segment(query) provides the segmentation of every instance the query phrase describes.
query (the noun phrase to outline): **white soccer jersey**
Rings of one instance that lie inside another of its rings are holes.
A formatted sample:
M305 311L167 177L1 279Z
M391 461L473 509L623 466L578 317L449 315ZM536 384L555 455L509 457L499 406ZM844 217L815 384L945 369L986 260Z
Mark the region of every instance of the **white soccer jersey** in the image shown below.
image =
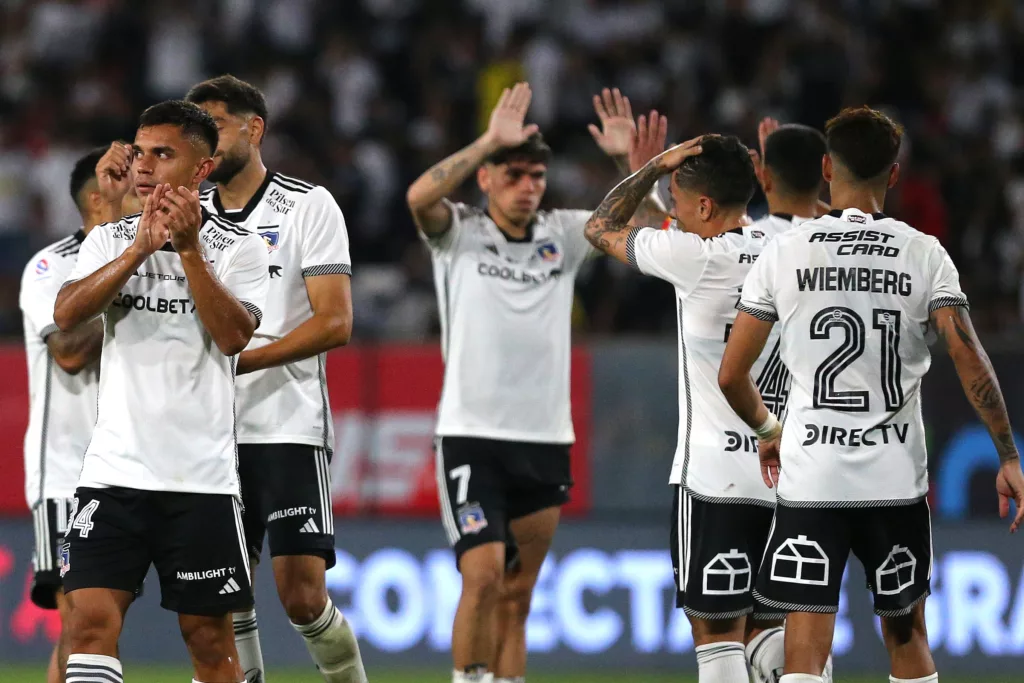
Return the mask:
M269 293L262 323L247 348L258 348L280 339L313 316L304 279L320 275L351 274L349 243L344 217L334 198L325 188L269 171L262 185L242 210L225 211L215 188L203 194L202 204L212 213L228 219L262 238L269 255ZM237 377L238 443L290 443L311 445L332 451L334 442L325 371L325 353L289 364L242 375Z
M514 441L569 444L575 440L570 409L571 314L574 296L574 278L588 255L594 252L584 236L584 226L591 212L563 210L539 212L525 241L509 240L483 210L462 204L448 204L453 216L450 229L437 238L425 239L431 250L441 322L445 374L436 430L439 436L463 436Z
M925 435L921 414L920 383L930 365L927 334L930 311L943 306L967 306L955 266L937 240L886 216L846 209L806 223L771 242L745 281L740 309L764 320L780 320L782 357L793 376L781 447L782 468L778 488L780 502L801 506L841 507L908 504L922 499L928 489Z
M193 304L181 260L169 244L146 259L103 313L104 329L97 423L85 457L79 485L91 487L118 486L137 489L238 495L235 440L235 358L223 355L202 325ZM205 214L199 237L219 281L260 320L267 295L267 250L261 238L226 221ZM96 227L86 239L68 281L81 280L121 255L134 242L139 215Z
M626 246L632 263L643 273L668 281L675 286L677 305L680 416L677 447L669 479L671 484L682 484L695 498L716 502L773 505L774 494L761 480L757 452L757 440L751 429L734 413L719 388L718 375L728 337L737 312L736 308L745 277L767 242L792 224L790 219L768 217L748 226L737 228L707 240L687 231L640 228L631 232ZM752 372L769 407L780 414L785 408L788 389L788 372L780 360L774 334Z
M45 338L58 330L53 319L55 301L62 284L75 265L85 233L80 229L76 234L50 245L33 256L23 272L19 300L22 312L28 362L30 413L24 444L25 484L26 499L30 508L47 498L67 498L73 496L96 419L99 366L95 364L72 376L61 369L49 353Z

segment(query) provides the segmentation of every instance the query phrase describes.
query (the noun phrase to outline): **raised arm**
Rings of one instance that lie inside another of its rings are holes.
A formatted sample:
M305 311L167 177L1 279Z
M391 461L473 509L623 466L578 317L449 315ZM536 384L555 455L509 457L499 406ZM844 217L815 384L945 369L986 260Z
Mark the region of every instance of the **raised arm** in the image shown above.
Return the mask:
M491 154L505 147L514 147L519 145L538 130L537 124L523 125L532 95L529 85L525 83L518 83L511 89L505 89L491 115L487 131L470 145L443 160L426 171L408 189L406 199L417 227L428 237L440 236L450 228L452 217L450 207L442 201L454 192Z
M241 352L249 342L258 324L257 314L244 306L218 278L211 263L207 260L198 235L203 220L198 195L183 187L166 191L160 206L166 213L161 214L160 220L166 224L173 245L180 258L199 319L218 347L227 356L233 356ZM264 278L267 271L264 265Z
M628 237L633 227L630 222L637 209L660 177L675 170L687 158L701 153L700 138L695 138L667 150L650 161L642 168L618 184L604 199L586 223L585 236L590 243L603 252L625 263L629 263Z
M83 278L67 283L58 294L54 310L54 322L62 332L66 332L102 313L110 304L115 296L143 262L167 241L167 229L155 220L156 208L163 194L163 188L158 188L147 199L138 225L134 242L125 252ZM88 237L79 258L80 265L85 257L86 246L91 244Z
M1014 499L1017 509L1010 531L1016 531L1024 517L1024 477L1002 393L990 361L975 333L966 306L948 306L935 309L930 316L931 323L944 341L956 369L966 396L991 437L1000 460L1000 466L996 484L999 501L1000 517L1006 517L1009 512L1009 500Z

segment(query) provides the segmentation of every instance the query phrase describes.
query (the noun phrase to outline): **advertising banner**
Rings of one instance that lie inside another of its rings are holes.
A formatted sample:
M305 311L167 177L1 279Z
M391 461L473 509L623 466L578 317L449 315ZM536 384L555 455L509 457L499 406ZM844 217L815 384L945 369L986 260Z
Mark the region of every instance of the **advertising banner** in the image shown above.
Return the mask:
M531 666L541 669L671 669L695 672L692 636L683 612L673 609L673 574L667 550L668 528L659 525L570 521L563 525L541 574L528 627ZM450 631L461 583L440 527L427 521L338 521L338 565L328 573L328 584L334 600L357 630L368 668L425 667L443 671L449 666ZM1024 557L1016 538L1009 539L1003 523L935 525L932 595L927 602L928 632L940 672L1017 673L1024 646ZM40 611L28 602L32 532L29 520L0 521L0 661L44 662L57 631L53 613ZM834 642L838 681L842 672L886 672L888 663L859 562L852 559L844 580ZM150 573L143 598L129 610L121 646L124 660L187 664L174 615L160 609L156 576ZM302 642L289 625L277 600L269 567L262 566L257 583L258 609L264 657L269 667L310 665Z

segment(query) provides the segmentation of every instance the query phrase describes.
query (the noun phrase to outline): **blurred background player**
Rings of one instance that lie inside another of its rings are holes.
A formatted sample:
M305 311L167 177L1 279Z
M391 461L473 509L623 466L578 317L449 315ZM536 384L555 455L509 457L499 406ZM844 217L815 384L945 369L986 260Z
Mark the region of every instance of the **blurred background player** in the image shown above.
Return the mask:
M581 234L587 211L537 211L545 191L550 150L535 125L523 125L532 95L528 84L520 83L504 91L490 117L487 131L475 142L429 169L408 189L407 200L416 223L431 252L441 317L445 376L436 429L437 476L443 524L462 575L462 591L452 630L453 681L522 681L526 668L525 628L533 589L572 484L568 449L574 440L569 401L570 323L575 275L592 250ZM594 101L602 126L590 131L607 155L625 158L635 126L628 102L618 91L605 91ZM449 201L448 197L473 173L488 202L485 210ZM642 208L644 219L660 222L664 215L650 199Z
M159 574L162 607L177 613L181 633L191 656L196 681L242 681L232 630L231 612L253 604L241 517L234 434L235 362L259 323L266 297L268 264L265 245L257 236L202 211L197 190L212 168L217 142L217 126L209 115L186 101L169 101L152 106L142 113L134 143L133 182L145 204L144 213L96 228L83 242L77 263L57 296L53 322L66 333L102 316L104 338L96 426L86 451L61 554L61 573L69 607L67 683L122 682L118 645L124 618L134 592L152 564Z
M96 167L107 148L93 150L76 161L70 177L70 191L83 223L74 234L51 245L33 256L23 273L19 300L23 314L30 389L30 417L25 439L25 497L32 512L35 533L34 576L31 594L32 602L43 609L58 609L62 626L67 624L67 608L60 577L60 551L77 482L96 419L99 370L98 362L103 340L102 321L95 320L67 333L59 330L53 320L54 305L61 286L76 264L82 243L93 228L107 219L107 209L97 182ZM66 629L62 629L46 674L48 683L63 681L67 657Z
M930 590L932 554L925 433L921 417L920 381L929 368L928 331L935 330L944 340L968 398L991 435L1001 462L996 484L1003 516L1014 498L1018 511L1010 530L1016 530L1024 516L1024 478L999 384L969 320L967 299L960 288L957 270L937 240L881 213L887 190L897 183L902 129L884 114L865 107L845 110L826 124L828 154L822 163L834 210L789 231L769 244L749 273L720 372L720 387L740 418L758 433L763 482L778 493L776 515L754 591L759 601L787 612L784 683L820 683L832 641L843 573L851 550L864 566L890 660L892 683L934 683L938 678L927 638L924 609ZM782 357L793 377L784 430L756 389L749 373L781 319Z
M260 153L268 115L266 101L259 89L228 74L194 85L186 98L209 112L219 129L219 143L209 180L217 185L202 196L205 209L262 237L269 255L269 294L262 324L237 362L237 395L239 470L244 507L243 519L249 551L257 562L267 535L279 598L293 626L300 633L321 674L331 683L358 683L366 678L354 632L327 593L324 573L336 563L329 463L335 439L325 378L326 351L348 343L352 330L351 265L345 219L331 194L325 188L265 169ZM255 610L235 614L235 637L249 683L264 677Z
M757 182L749 151L736 137L704 136L664 151L664 132L658 135L641 119L633 149L650 162L613 189L587 222L585 235L595 247L644 273L673 283L677 298L679 349L679 426L677 448L669 480L674 489L670 547L677 583L676 606L684 610L692 626L701 683L746 683L749 665L756 681L774 681L783 668L783 612L757 603L752 594L752 580L765 548L773 515L774 493L764 487L754 466L753 441L746 427L731 410L717 384L718 370L736 311L736 295L752 265L768 241L790 226L790 220L763 220L749 226L743 221ZM674 214L680 230L667 230L638 226L631 219L638 204L664 175L670 175ZM788 391L788 374L774 346L760 356L754 368L759 390L782 412ZM721 574L723 567L738 569L737 575ZM820 155L814 161L814 170L820 174Z
M826 212L831 208L819 199L824 183L821 171L822 159L826 152L825 138L821 132L811 127L799 124L780 125L775 119L765 118L759 123L758 132L760 152L749 150L758 180L767 201L768 214L758 221L761 225L775 225L780 231Z

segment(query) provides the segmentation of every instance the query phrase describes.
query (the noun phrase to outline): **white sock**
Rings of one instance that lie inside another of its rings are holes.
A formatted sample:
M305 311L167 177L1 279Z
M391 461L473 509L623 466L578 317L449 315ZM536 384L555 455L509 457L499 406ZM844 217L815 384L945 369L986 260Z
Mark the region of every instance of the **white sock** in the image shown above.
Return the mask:
M749 681L744 653L744 647L742 643L729 641L712 643L696 647L696 654L698 665L698 675L700 683L745 683Z
M349 623L329 598L322 614L311 623L303 625L291 624L304 638L306 646L323 677L327 683L366 683L366 677L356 637Z
M452 676L452 683L496 683L492 673L484 671L462 672L455 670Z
M779 679L779 683L823 683L823 677L802 673L798 673L796 674L785 674Z
M745 648L746 661L754 672L757 680L773 683L781 677L784 665L784 631L783 626L764 630L749 642Z
M525 676L520 676L516 677L509 677L495 678L493 683L525 683Z
M68 658L66 676L66 683L95 683L100 680L109 683L123 683L123 675L120 661L116 658L102 655L82 654L70 654Z
M202 683L196 679L192 678L192 683ZM246 683L245 679L243 679L243 680L238 683Z
M255 611L251 610L246 612L232 614L235 640L240 664L245 676L246 683L265 683L266 678Z
M938 675L937 672L929 676L912 679L904 679L896 678L890 675L889 679L890 683L937 683L938 679Z

